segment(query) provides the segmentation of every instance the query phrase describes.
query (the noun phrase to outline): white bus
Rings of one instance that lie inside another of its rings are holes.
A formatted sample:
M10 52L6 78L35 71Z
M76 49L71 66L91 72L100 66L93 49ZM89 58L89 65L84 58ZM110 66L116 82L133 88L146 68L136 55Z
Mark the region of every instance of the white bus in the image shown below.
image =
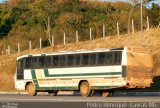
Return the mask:
M29 95L34 96L39 92L47 92L51 95L56 95L58 91L69 90L75 91L79 90L82 96L87 97L93 95L94 91L100 91L103 97L110 96L114 89L121 88L143 88L151 86L153 74L152 71L153 64L152 55L150 51L142 48L135 48L129 47L131 48L123 47L125 48L109 49L105 49L85 50L60 52L48 54L43 54L25 55L17 58L17 67L15 77L15 88L18 90L27 90Z

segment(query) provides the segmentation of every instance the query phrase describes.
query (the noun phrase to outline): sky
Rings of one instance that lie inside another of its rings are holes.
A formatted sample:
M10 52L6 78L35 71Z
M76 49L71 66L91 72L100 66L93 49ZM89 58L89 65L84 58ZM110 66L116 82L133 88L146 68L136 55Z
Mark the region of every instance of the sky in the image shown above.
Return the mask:
M6 0L0 0L0 4L1 3Z

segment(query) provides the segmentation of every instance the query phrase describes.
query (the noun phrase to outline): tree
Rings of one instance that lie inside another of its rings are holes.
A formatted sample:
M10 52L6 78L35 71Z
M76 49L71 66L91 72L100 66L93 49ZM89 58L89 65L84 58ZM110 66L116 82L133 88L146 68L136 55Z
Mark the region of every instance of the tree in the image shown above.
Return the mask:
M128 34L132 33L130 32L131 30L130 31L131 27L131 16L136 5L138 5L142 2L139 0L129 0L130 5L131 3L131 8L129 12L128 23ZM143 0L143 3L146 4L154 0Z
M153 26L157 26L160 22L160 6L157 4L153 3L151 9L149 11L149 15L152 20L152 24Z

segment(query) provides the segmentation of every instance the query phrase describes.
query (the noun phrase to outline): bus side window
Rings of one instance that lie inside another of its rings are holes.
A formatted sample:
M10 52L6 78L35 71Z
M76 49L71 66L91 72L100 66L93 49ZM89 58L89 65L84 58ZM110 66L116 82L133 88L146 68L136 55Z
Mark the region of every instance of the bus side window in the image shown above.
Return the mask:
M67 66L71 67L74 66L74 55L68 55Z
M30 69L31 67L31 57L27 57L29 58L26 58L25 67L26 69Z
M80 66L81 62L81 58L80 54L76 54L75 57L75 66Z
M59 58L59 67L64 67L65 66L66 60L65 55L60 55Z
M90 56L90 63L88 63L92 66L96 65L96 53L91 53Z
M119 51L118 54L118 58L117 62L120 66L122 59L122 51Z
M105 64L105 53L98 53L98 64L102 65Z
M114 64L116 65L120 65L121 63L121 57L122 59L121 55L122 57L122 52L121 51L117 51L116 53L115 51L114 60Z
M87 65L89 64L89 54L82 54L82 65L86 66Z
M53 56L52 59L52 63L53 67L58 67L59 57L60 56Z
M52 64L51 60L52 60L51 56L46 56L45 59L45 68L50 68L51 66L51 62Z
M34 69L38 67L38 62L37 64L38 60L37 62L37 57L32 57L32 68Z
M45 56L41 56L39 57L38 58L38 68L44 68Z
M113 65L113 52L107 52L106 55L106 65Z

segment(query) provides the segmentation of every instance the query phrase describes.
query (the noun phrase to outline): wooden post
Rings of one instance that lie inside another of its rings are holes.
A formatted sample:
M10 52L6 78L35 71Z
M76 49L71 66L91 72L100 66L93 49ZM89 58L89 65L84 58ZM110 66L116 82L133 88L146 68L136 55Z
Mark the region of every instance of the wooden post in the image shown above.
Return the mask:
M77 44L79 40L78 35L78 31L76 31L76 42Z
M8 54L10 54L10 46L8 44Z
M52 34L52 46L54 46L54 38Z
M42 49L42 39L40 37L40 49Z
M92 40L92 29L90 27L90 40Z
M32 50L32 44L30 40L29 43L29 50Z
M150 28L149 21L148 15L147 17L147 30L151 29Z
M48 15L48 26L47 27L48 37L50 45L52 44L51 39L51 32L50 21L50 17Z
M117 34L118 38L120 34L119 31L119 23L117 21Z
M159 24L157 28L157 30L160 26L160 21Z
M20 53L20 44L18 42L18 53Z
M64 40L63 38L64 42L64 46L66 43L66 34L64 32Z
M132 34L134 34L135 33L134 28L134 20L132 18Z
M103 38L105 38L105 25L103 25Z

